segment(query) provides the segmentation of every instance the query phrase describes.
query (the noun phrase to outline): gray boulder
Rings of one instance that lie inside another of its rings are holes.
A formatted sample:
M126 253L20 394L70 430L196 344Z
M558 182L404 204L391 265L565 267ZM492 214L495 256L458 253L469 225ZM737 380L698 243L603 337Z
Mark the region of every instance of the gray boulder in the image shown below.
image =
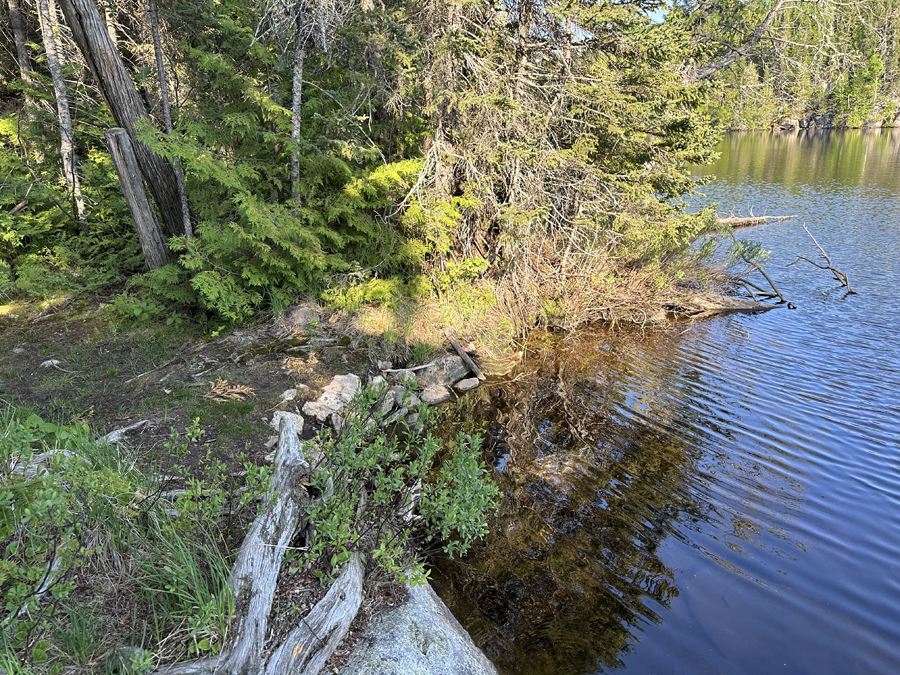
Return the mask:
M418 384L424 389L433 386L451 386L458 381L466 377L469 372L468 368L459 356L447 354L436 359L417 374Z
M355 394L359 391L361 384L360 378L353 373L341 376L335 376L329 384L324 388L323 393L318 400L305 403L302 410L305 415L313 416L321 422L325 422L333 413L341 411L350 401Z
M497 670L472 641L470 637L428 584L414 587L407 586L409 597L402 605L377 617L366 632L366 637L358 644L345 667L340 671L340 675L497 675Z
M424 389L420 395L421 401L430 405L437 405L446 401L451 397L450 391L446 386L438 385L432 385Z
M475 378L468 378L460 381L456 383L455 387L458 391L463 392L468 391L475 388L479 386L480 381L477 377Z

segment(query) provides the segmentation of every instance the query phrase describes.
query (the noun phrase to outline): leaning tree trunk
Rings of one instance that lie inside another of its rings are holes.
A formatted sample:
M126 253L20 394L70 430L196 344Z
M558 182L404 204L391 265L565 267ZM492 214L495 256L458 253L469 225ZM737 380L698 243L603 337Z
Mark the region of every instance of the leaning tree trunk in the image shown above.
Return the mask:
M148 269L155 270L167 263L167 252L155 214L147 197L143 181L130 138L122 128L106 130L105 134L115 168L119 177L121 189L131 212Z
M132 141L143 176L162 216L164 229L169 236L185 235L176 175L171 164L164 158L154 153L137 139L137 127L142 120L150 121L136 88L121 59L93 0L60 0L62 10L72 31L74 39L95 77L98 85L117 123L126 130Z
M166 130L166 134L171 134L173 129L163 57L159 26L158 12L156 0L149 0L148 12L150 20L160 89L160 95ZM181 169L180 160L176 157L173 163L176 176L184 230L186 238L192 238L192 227L190 217L190 210L187 197L183 173Z
M62 71L57 43L58 24L55 3L51 0L38 0L38 7L41 30L48 64L54 88L60 128L60 147L64 174L67 187L71 191L73 204L77 219L84 233L88 234L84 202L76 163L73 125L68 101L66 84Z
M27 34L20 4L20 0L8 0L11 27L13 33L18 63L22 80L29 86L33 84L33 65L27 50ZM26 95L26 100L30 102L30 96Z
M166 667L154 672L159 675L317 675L345 635L361 604L364 572L359 553L354 554L326 595L299 623L280 645L268 644L268 623L282 559L296 533L305 527L306 506L310 502L305 487L311 475L311 467L305 459L294 425L287 417L281 423L278 448L274 463L267 509L257 517L244 541L232 571L232 588L235 600L235 619L230 642L218 656Z

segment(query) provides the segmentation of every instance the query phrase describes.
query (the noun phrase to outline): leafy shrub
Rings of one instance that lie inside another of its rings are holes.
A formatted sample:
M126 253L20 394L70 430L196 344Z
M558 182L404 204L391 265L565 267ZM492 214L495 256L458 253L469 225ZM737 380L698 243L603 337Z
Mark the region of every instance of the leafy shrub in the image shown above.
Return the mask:
M348 560L352 551L371 552L371 559L383 577L400 582L424 583L427 576L421 556L422 547L432 539L440 539L446 553L460 556L486 532L485 516L496 507L497 490L480 460L481 440L477 435L461 434L446 449L448 459L441 468L434 470L433 465L444 449L442 442L429 431L435 420L435 410L422 404L417 410L422 430L410 428L402 418L390 431L383 428L381 407L387 389L383 386L364 388L348 406L346 424L337 435L322 434L317 442L325 456L311 483L326 499L314 501L308 513L315 530L307 555L309 561L323 556L334 564Z

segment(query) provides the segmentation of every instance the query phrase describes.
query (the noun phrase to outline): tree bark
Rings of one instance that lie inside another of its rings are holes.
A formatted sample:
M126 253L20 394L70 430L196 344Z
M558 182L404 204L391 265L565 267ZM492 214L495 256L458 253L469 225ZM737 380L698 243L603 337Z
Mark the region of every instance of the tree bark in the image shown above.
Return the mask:
M184 236L184 230L176 175L171 164L164 158L154 153L137 139L137 128L141 121L149 119L136 88L119 56L96 6L92 0L61 0L61 7L78 46L95 77L98 85L117 123L125 129L133 143L134 152L145 180L161 214L166 233L170 236Z
M296 38L293 65L292 103L293 124L291 137L295 144L299 144L300 140L302 117L302 84L304 67L306 38L305 32L301 27ZM299 151L296 146L291 155L291 182L292 198L295 203L299 202L301 196L300 185L300 162Z
M39 19L48 64L54 88L60 128L60 148L64 175L67 187L72 192L73 209L83 232L88 233L84 203L76 163L73 125L68 100L66 83L62 73L56 36L58 32L58 24L55 3L51 0L38 0Z
M9 11L10 15L10 22L13 33L18 63L22 80L29 85L33 85L32 71L33 73L33 65L27 50L27 33L20 4L20 0L8 0ZM30 101L30 97L26 95L26 100Z
M156 217L147 197L143 181L129 136L124 129L116 128L104 132L119 177L122 190L132 214L148 269L157 269L167 263L167 252Z
M168 93L168 87L165 72L159 26L158 12L156 0L149 0L148 12L150 19L160 90L160 94L165 125L167 134L172 134L173 128ZM192 238L192 228L184 178L179 159L175 158L173 163L176 176L184 230L186 238Z

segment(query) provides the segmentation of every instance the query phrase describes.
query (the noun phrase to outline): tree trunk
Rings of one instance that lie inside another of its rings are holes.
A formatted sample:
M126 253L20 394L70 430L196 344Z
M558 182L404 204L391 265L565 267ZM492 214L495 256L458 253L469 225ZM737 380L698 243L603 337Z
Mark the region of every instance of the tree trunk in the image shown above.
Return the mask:
M48 66L52 77L60 127L60 147L64 174L67 187L72 192L73 209L83 232L88 233L84 203L76 164L73 126L68 101L66 84L62 72L56 36L58 32L58 26L55 3L51 0L38 0L39 17L43 41L45 48Z
M167 263L167 252L156 217L147 197L143 181L129 136L124 129L116 128L104 132L120 181L121 187L133 217L148 269L157 269Z
M78 46L95 77L98 85L117 123L126 130L133 143L134 152L145 180L161 214L166 233L170 236L181 236L185 235L180 203L177 178L171 164L164 158L155 154L145 145L137 140L137 127L145 119L149 124L149 118L135 86L122 62L96 6L92 0L61 0L61 7Z
M292 106L293 122L291 137L295 144L299 144L300 140L302 117L302 85L305 55L305 48L306 38L305 31L299 30L296 39L293 66ZM300 199L300 165L299 150L295 147L291 154L291 179L292 199L296 204Z
M150 17L151 29L154 45L163 114L167 134L171 134L173 129L163 57L159 26L158 12L156 0L149 0L148 12ZM191 220L184 179L179 159L175 158L173 163L177 181L184 229L186 238L191 238L192 234Z
M11 27L13 33L18 63L22 80L29 85L33 85L32 71L33 73L33 66L27 48L27 33L20 4L20 0L8 0ZM30 97L26 95L26 100L30 100Z

